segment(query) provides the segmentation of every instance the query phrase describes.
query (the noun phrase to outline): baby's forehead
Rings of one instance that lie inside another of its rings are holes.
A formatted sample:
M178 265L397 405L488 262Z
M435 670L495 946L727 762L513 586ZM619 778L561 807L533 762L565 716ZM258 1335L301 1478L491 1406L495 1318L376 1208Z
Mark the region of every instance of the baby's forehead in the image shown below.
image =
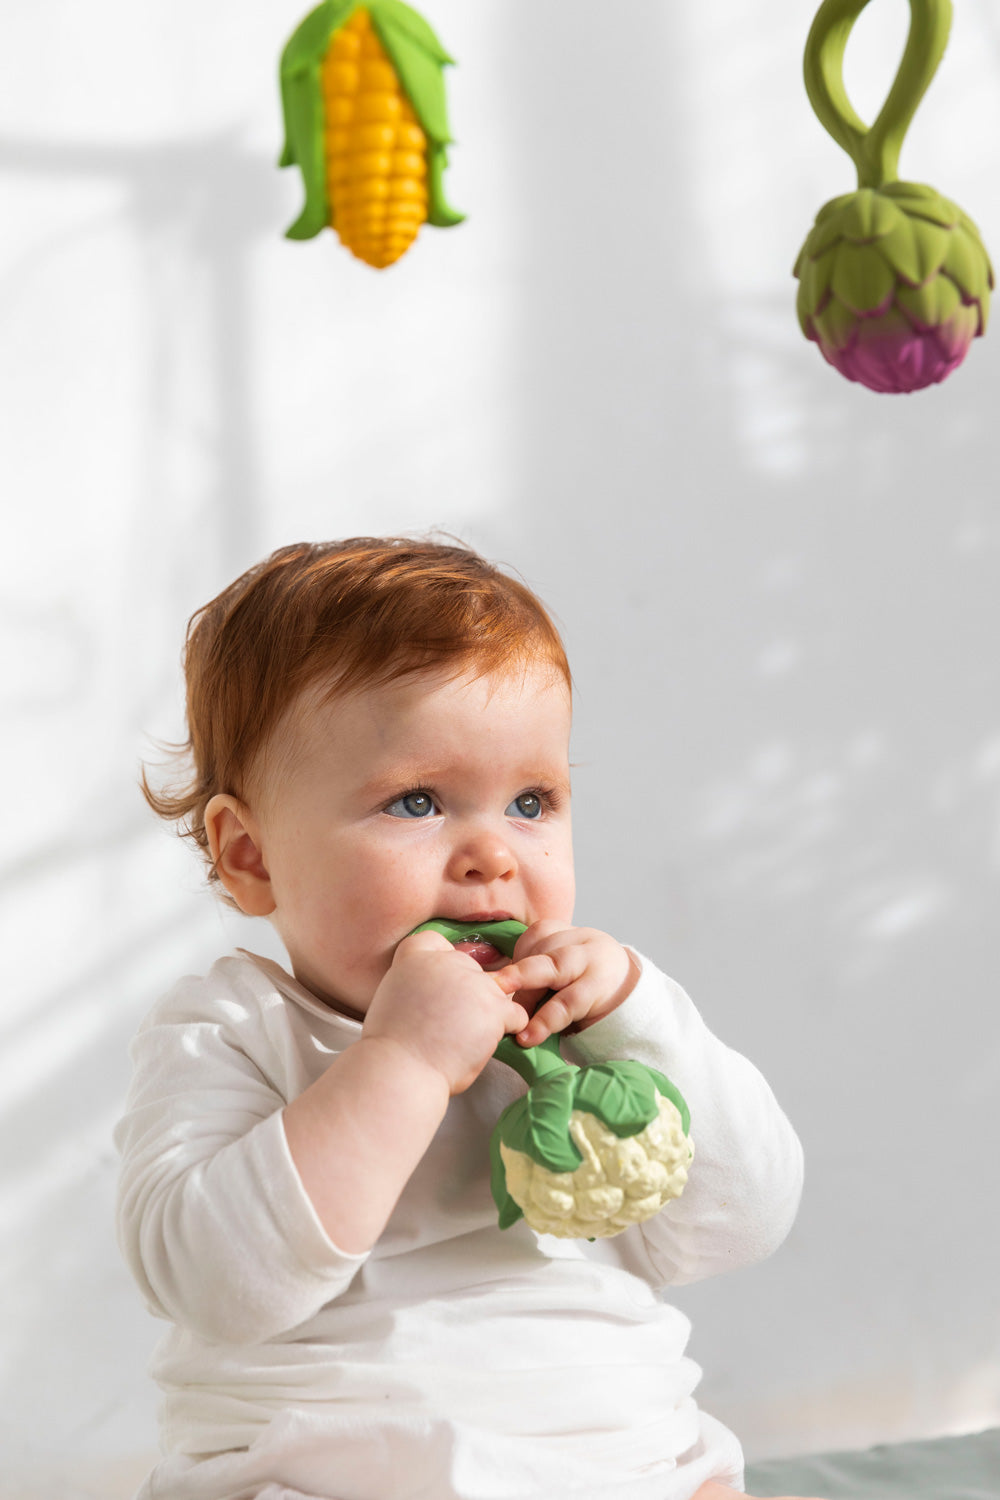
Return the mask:
M499 672L481 673L470 667L448 670L437 667L345 689L328 675L315 678L293 697L265 748L259 763L260 783L286 774L334 741L349 750L360 739L376 751L391 744L395 751L406 751L411 733L425 732L464 714L470 735L503 719L508 736L529 745L538 732L538 716L569 727L570 691L561 672L548 661L534 659Z
M328 674L313 679L293 699L285 716L291 728L307 733L340 714L376 713L388 719L407 716L416 704L433 714L437 707L442 711L463 695L471 695L486 706L507 702L513 698L555 694L568 702L570 695L564 676L554 664L541 657L530 657L500 669L479 669L475 663L410 670L344 688Z

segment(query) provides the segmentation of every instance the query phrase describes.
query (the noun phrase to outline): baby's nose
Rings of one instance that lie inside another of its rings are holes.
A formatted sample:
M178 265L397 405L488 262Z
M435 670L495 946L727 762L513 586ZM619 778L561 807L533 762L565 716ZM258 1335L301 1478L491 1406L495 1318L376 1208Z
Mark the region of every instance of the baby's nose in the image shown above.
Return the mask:
M517 863L509 844L499 834L484 830L480 830L461 842L456 848L451 859L450 875L455 879L465 881L489 881L513 877L517 870Z

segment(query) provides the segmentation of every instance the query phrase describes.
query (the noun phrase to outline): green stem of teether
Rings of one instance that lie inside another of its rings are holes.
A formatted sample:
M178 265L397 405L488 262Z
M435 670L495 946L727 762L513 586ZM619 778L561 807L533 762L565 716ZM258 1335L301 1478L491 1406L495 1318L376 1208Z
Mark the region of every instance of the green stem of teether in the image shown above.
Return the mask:
M494 1052L494 1057L512 1067L529 1086L549 1075L569 1071L578 1071L576 1065L568 1063L561 1056L558 1034L552 1034L541 1043L531 1048L522 1048L509 1036L503 1037Z
M809 100L823 127L852 158L857 168L859 188L879 188L898 177L898 161L905 134L945 51L951 24L951 0L910 0L911 22L904 55L883 108L871 128L865 126L848 101L843 79L843 58L851 29L870 0L824 0L815 18L807 41L804 59L804 79Z

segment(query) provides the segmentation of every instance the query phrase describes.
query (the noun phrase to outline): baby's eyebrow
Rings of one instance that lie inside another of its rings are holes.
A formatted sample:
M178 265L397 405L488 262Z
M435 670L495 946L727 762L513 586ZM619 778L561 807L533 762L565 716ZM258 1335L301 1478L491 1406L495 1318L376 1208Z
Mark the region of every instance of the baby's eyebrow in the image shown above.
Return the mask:
M401 763L381 770L366 780L358 789L358 796L376 800L381 797L407 788L434 787L447 780L452 773L448 768L410 763ZM569 797L571 791L570 778L563 769L557 770L536 764L520 767L520 774L511 775L511 784L516 790L533 786L548 787Z
M366 780L359 789L362 796L375 796L404 787L421 785L438 779L440 773L428 767L415 767L411 764L395 767L389 767Z

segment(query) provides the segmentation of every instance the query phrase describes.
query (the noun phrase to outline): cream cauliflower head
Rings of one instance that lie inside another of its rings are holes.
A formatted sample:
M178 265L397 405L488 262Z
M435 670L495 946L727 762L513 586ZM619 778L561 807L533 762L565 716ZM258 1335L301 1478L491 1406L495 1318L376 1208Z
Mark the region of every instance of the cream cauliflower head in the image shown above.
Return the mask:
M519 1049L509 1037L501 1040L495 1056L515 1067L529 1085L527 1094L504 1109L491 1138L492 1188L502 1229L523 1217L534 1231L566 1238L600 1238L612 1236L659 1213L684 1190L694 1153L688 1107L678 1090L661 1072L631 1060L616 1060L579 1067L561 1058L558 1034L533 1049Z
M635 1135L620 1138L594 1114L577 1108L571 1112L567 1131L584 1160L574 1171L552 1172L524 1153L499 1142L499 1150L505 1168L507 1190L532 1230L562 1237L608 1237L654 1216L685 1188L694 1146L685 1132L681 1112L673 1102L654 1090L657 1116Z

